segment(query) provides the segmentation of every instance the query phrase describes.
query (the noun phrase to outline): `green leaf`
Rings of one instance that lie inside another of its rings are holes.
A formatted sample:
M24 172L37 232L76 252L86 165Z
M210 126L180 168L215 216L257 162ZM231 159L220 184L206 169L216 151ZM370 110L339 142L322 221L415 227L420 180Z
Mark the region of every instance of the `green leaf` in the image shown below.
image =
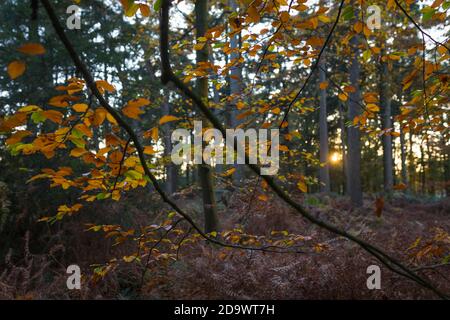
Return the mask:
M363 53L363 59L366 63L371 57L371 51L369 50L365 50Z
M101 193L97 194L96 198L97 200L101 200L106 199L110 197L111 193Z
M162 5L162 0L156 0L154 4L154 9L155 11L159 11Z
M345 6L342 16L344 20L345 21L349 20L353 18L354 18L354 10L352 6L347 6L346 8Z
M142 179L142 174L135 170L130 170L125 173L125 176L131 179L136 180Z
M129 5L127 10L126 10L125 14L127 17L131 17L134 16L139 8L139 5L135 3L133 2L135 1L131 1Z
M85 134L79 130L75 128L72 131L71 135L77 138L81 138L79 139L83 138L83 137Z
M37 124L45 121L46 119L46 118L41 111L37 111L32 113L31 118L35 124Z
M425 22L431 19L435 12L435 9L427 6L422 9L422 21Z

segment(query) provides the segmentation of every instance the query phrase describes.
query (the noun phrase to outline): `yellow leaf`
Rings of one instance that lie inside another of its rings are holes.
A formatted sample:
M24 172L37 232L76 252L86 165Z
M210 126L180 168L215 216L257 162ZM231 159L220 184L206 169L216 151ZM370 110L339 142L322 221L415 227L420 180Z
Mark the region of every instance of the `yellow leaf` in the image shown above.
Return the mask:
M268 199L267 195L263 194L262 194L258 196L258 200L259 199L263 201L267 201Z
M326 23L330 22L332 20L327 16L323 15L319 15L318 18L321 22Z
M23 107L18 110L18 112L25 112L25 113L37 111L41 111L42 109L35 105L30 105Z
M228 176L232 175L236 170L236 168L232 168L228 170L221 174L221 175L225 177Z
M136 256L123 256L123 260L128 263L129 263L135 260L136 258Z
M127 104L122 110L122 111L127 117L135 119L139 119L139 116L145 112L140 109L140 108L149 104L151 102L147 99L143 98L137 98L139 99L130 100Z
M106 111L102 108L97 108L94 113L93 121L93 125L96 126L97 126L101 125L104 121L106 117Z
M137 119L139 119L139 116L145 112L141 110L140 107L127 105L122 110L123 114L130 118Z
M111 123L114 125L118 125L118 123L114 117L108 112L106 114L106 119Z
M31 55L41 55L45 53L46 51L44 47L40 44L36 43L29 43L23 45L17 49L20 52Z
M7 68L7 71L11 79L13 80L19 77L24 73L26 69L26 65L24 62L20 61L14 61L10 63Z
M378 106L374 104L368 104L367 106L367 110L371 112L378 112L380 110L379 106Z
M95 82L97 86L97 87L102 94L104 91L105 90L112 93L116 91L115 87L107 82L108 81L103 80L99 80Z
M205 43L198 43L194 45L194 50L202 50L205 45Z
M150 138L154 141L156 142L158 140L158 136L159 132L158 127L155 127L151 129L144 132L144 137L146 138Z
M81 104L76 104L72 106L73 110L75 110L77 112L86 112L88 108L88 105L83 103Z
M303 181L299 181L297 184L298 189L304 193L308 192L307 191L307 186L305 182Z
M159 121L159 125L160 125L170 122L179 120L180 118L177 117L172 115L166 115L162 117Z
M345 102L346 100L347 102L348 96L344 93L340 93L338 96L339 99Z

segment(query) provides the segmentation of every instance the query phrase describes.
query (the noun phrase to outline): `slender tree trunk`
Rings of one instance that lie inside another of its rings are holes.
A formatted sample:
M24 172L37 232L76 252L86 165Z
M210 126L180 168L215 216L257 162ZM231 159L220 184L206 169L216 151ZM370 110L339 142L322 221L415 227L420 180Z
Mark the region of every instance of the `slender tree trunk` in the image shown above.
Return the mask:
M450 146L447 146L443 135L442 137L442 141L443 159L444 183L445 195L450 198Z
M413 137L411 131L409 131L409 144L408 161L409 181L411 186L410 190L414 192L418 191L417 185L416 172L413 149Z
M361 185L360 168L361 155L360 136L360 129L351 125L348 129L347 141L348 145L347 170L347 192L351 199L352 204L357 207L362 206L363 201L363 197ZM359 86L360 74L360 67L358 59L359 53L359 38L356 34L350 41L352 49L353 55L350 68L350 84L356 89L354 93L350 93L350 98L348 104L348 120L351 121L360 114L360 107L358 103L360 100L360 90Z
M205 232L209 233L218 229L217 209L214 190L212 170L210 166L205 163L199 164L199 181L202 189L203 205L205 225ZM197 0L195 3L196 27L196 38L203 37L208 27L208 0ZM206 77L197 79L197 88L199 96L204 100L208 100L208 81ZM197 63L206 62L208 61L208 52L209 50L207 44L202 49L197 51Z
M422 145L420 145L420 150L421 158L420 156L421 174L421 192L422 194L426 194L426 175L425 160L424 153L425 155L424 149Z
M379 89L380 105L382 113L382 129L392 129L391 108L391 103L390 92L388 88L388 66L386 61L383 61L383 58L386 58L385 53L384 47L381 51L382 58L380 62L379 69ZM384 191L388 193L392 192L393 180L393 162L392 141L392 137L389 133L382 136L383 148L383 160L384 182Z
M329 158L328 134L327 113L327 99L326 88L320 90L320 102L319 125L320 149L320 161L322 165L319 170L320 192L330 192ZM325 65L323 59L319 66L319 82L321 83L326 81L326 77L324 69Z
M229 124L231 128L235 128L239 125L239 121L237 119L238 111L236 105L239 100L238 96L241 94L242 86L242 71L240 65L238 61L240 56L239 49L240 45L239 32L237 32L230 36L230 47L231 51L230 58L230 62L234 64L230 69L229 83L230 89L230 94L233 99L232 100L229 106ZM236 170L233 175L233 182L238 185L244 177L244 165L240 164L235 165ZM238 3L234 0L229 0L229 5L232 12L238 12ZM231 27L229 31L234 31Z
M405 184L406 186L408 183L407 166L406 161L406 152L405 147L406 149L405 141L405 137L404 132L402 126L400 126L400 140L401 160L401 182Z
M164 132L163 136L164 144L164 155L166 166L165 164L166 181L165 186L166 192L170 195L176 192L178 179L178 172L177 167L170 159L173 147L171 139L172 125L170 122L165 124L163 128ZM162 111L163 115L170 115L170 106L169 101L165 100L162 105Z
M345 122L344 124L345 117L343 107L343 105L339 100L338 105L339 111L339 115L340 137L341 141L342 157L342 178L343 176L342 182L342 193L345 193L346 188L347 166L347 160L346 141L346 137Z

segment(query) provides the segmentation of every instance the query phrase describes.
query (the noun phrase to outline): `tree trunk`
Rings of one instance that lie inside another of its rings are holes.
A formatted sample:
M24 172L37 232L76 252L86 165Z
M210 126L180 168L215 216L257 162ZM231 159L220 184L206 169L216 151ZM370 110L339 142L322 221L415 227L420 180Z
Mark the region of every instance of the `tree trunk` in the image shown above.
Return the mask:
M347 194L350 196L352 204L357 207L362 206L363 198L361 186L360 167L361 156L360 135L360 129L351 125L348 129L347 140L348 146L347 169ZM360 100L360 90L359 86L360 74L360 68L358 59L359 53L358 45L359 43L359 39L358 35L354 35L350 42L352 49L353 55L350 68L350 84L356 89L354 93L350 93L350 98L348 104L348 120L352 122L356 115L360 115L360 107L358 103Z
M178 179L178 172L177 167L170 159L173 147L171 139L171 133L173 129L170 121L163 126L164 134L163 133L164 146L164 160L167 164L165 165L166 181L165 186L166 192L170 195L176 192ZM162 105L162 112L163 116L170 114L170 105L168 101L164 101Z
M342 183L342 192L344 195L346 188L347 166L347 160L346 141L346 137L345 122L345 117L343 108L343 104L339 101L338 103L339 113L339 122L340 130L341 130L340 134L342 153L342 172L343 176Z
M405 184L406 186L408 183L407 168L406 161L406 152L405 148L406 148L405 142L405 138L403 129L400 125L400 140L401 160L401 182Z
M382 129L392 129L391 108L391 102L390 93L388 87L388 67L387 62L381 59L379 67L379 86L380 108L382 112ZM393 180L393 164L392 141L392 137L389 133L382 136L383 148L383 159L384 181L384 191L388 193L392 192ZM382 48L381 55L382 58L387 58L384 56L385 50Z
M238 60L240 56L239 49L239 41L240 43L239 32L230 36L230 47L231 51L230 58L230 62L235 64L230 69L229 83L230 89L230 96L233 98L229 106L229 125L231 128L235 128L239 125L239 121L237 119L238 111L236 105L239 100L239 95L241 94L242 78L242 71ZM244 177L244 165L240 164L235 164L236 170L233 175L233 182L238 185ZM236 0L229 0L229 5L232 12L238 12L238 5Z
M330 192L329 158L328 134L327 113L327 101L326 88L320 90L320 102L319 125L320 149L320 161L323 166L320 167L319 171L320 191L323 192ZM319 66L319 82L321 83L326 81L326 77L324 69L326 64L322 61Z
M205 163L199 165L198 173L200 185L202 189L203 205L205 225L205 232L207 233L218 230L217 207L214 193L213 178L211 167ZM195 3L196 27L196 37L199 38L204 36L208 26L208 4L207 0L197 0ZM197 91L202 100L208 100L208 79L204 77L197 80ZM197 63L206 62L208 61L208 52L209 50L206 44L202 49L197 51L196 57Z
M421 174L421 192L422 194L426 194L426 177L425 158L424 154L425 154L422 144L420 146L420 152L421 156L420 156Z

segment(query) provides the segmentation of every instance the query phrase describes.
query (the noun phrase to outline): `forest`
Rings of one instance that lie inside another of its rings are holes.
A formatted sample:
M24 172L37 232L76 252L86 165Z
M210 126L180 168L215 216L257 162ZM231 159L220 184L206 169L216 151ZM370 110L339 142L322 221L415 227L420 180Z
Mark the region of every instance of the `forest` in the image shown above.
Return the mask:
M0 6L0 300L210 300L367 300L449 299L450 286L450 0L2 0Z

